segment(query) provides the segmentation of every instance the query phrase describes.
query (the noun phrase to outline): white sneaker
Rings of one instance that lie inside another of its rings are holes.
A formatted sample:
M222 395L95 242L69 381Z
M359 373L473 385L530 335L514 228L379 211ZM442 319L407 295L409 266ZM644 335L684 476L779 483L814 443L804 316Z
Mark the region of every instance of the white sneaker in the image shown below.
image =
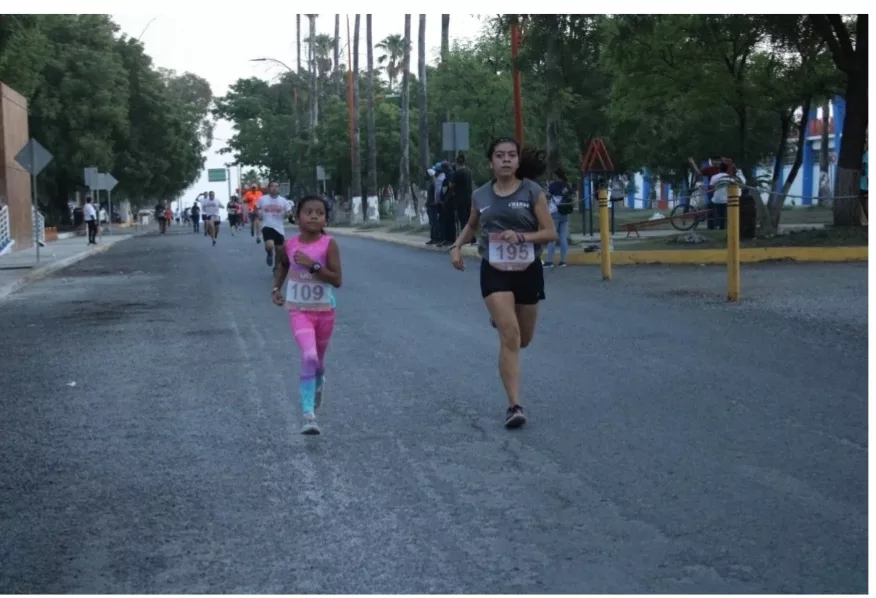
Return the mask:
M320 434L320 429L317 423L315 415L312 413L305 413L303 417L304 421L301 431L301 434L308 435L316 435Z

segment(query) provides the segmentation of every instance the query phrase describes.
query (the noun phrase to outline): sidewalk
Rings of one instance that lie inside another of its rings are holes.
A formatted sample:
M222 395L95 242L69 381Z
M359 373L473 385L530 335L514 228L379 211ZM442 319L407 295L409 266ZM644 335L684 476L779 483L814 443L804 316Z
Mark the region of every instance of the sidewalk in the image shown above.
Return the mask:
M42 279L56 272L88 257L106 251L116 243L131 238L132 234L115 234L104 236L96 246L88 246L85 237L73 236L66 236L39 248L39 263L37 263L37 252L35 248L13 252L0 256L0 301L28 284Z

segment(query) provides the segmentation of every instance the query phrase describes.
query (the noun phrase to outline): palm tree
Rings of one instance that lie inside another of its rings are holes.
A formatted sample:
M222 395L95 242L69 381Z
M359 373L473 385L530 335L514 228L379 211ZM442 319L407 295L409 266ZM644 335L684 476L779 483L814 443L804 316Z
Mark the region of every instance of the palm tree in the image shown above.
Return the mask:
M372 34L372 15L367 13L366 21L367 70L368 68L367 86L368 100L367 98L368 110L368 159L367 191L369 197L377 195L376 137L375 115L374 108L374 68Z
M296 47L297 63L297 73L300 77L301 67L301 15L296 13L296 26L297 38L296 36L297 43Z
M419 160L421 171L418 175L418 180L429 166L429 145L426 86L426 14L420 14L419 19L418 42L418 67L419 89L418 99L419 117L419 124L418 129L419 139L418 143L419 151Z
M334 41L332 37L327 34L318 34L315 39L313 44L315 55L314 61L316 65L318 78L325 79L331 73L333 63L332 56ZM307 38L304 42L310 44L310 38Z
M351 196L360 196L362 191L361 170L361 160L359 142L359 63L358 54L360 23L360 15L356 13L354 23L353 43L352 56L353 94L352 109L352 180L351 184L352 188ZM363 204L368 198L362 198Z
M309 53L308 57L310 102L310 116L311 138L315 140L316 129L318 122L318 83L315 50L316 30L316 22L317 14L306 14L309 21Z
M416 200L410 197L410 166L409 101L410 41L411 35L411 14L405 14L405 21L403 46L403 58L401 78L401 115L400 138L401 151L400 166L400 175L398 189L399 204L403 207L402 214L407 217L416 212L410 209L415 208L417 204L409 205ZM401 215L397 212L397 216Z
M441 56L442 62L446 57L447 53L449 52L449 32L450 14L442 14L441 43Z
M393 34L388 36L375 46L384 53L378 57L378 64L382 64L386 63L386 68L389 81L389 86L391 92L397 77L400 71L400 60L403 56L406 49L409 51L409 45L405 47L405 40L400 34Z
M340 53L339 47L340 41L340 14L335 14L333 49L334 67L333 75L335 83L335 90L337 95L341 98L341 78L339 69Z

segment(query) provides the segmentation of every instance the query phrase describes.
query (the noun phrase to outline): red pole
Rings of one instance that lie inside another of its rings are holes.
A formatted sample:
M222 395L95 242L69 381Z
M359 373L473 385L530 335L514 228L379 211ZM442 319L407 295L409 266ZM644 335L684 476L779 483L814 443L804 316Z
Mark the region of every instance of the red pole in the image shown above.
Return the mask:
M515 130L515 135L518 142L522 147L524 140L524 135L522 109L522 99L520 74L517 68L517 63L520 39L519 27L516 20L511 25L510 33L511 37L512 63L512 70L514 102Z
M353 77L352 46L350 38L350 20L348 13L346 20L348 43L348 103L349 125L350 154L351 166L351 174L353 166L354 141L353 122L353 86L354 82ZM352 190L353 195L357 195L357 190Z

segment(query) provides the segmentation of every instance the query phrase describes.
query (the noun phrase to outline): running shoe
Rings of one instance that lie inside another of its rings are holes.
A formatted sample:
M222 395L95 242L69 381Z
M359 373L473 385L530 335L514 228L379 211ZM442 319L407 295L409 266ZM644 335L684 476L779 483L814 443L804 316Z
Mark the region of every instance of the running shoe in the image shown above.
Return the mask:
M318 425L316 420L316 416L312 413L305 413L303 417L304 422L301 430L301 434L308 435L316 435L320 434L320 429Z
M269 252L268 252L266 256L266 262L268 266L273 266L273 254Z
M526 423L526 418L524 414L523 409L520 405L514 405L516 406L509 407L507 411L505 423L505 427L510 429L520 427Z
M317 386L315 393L315 410L319 410L323 402L323 398L325 382L325 378L323 375L322 383Z
M216 244L216 239L213 239L212 241L212 245L215 246Z

